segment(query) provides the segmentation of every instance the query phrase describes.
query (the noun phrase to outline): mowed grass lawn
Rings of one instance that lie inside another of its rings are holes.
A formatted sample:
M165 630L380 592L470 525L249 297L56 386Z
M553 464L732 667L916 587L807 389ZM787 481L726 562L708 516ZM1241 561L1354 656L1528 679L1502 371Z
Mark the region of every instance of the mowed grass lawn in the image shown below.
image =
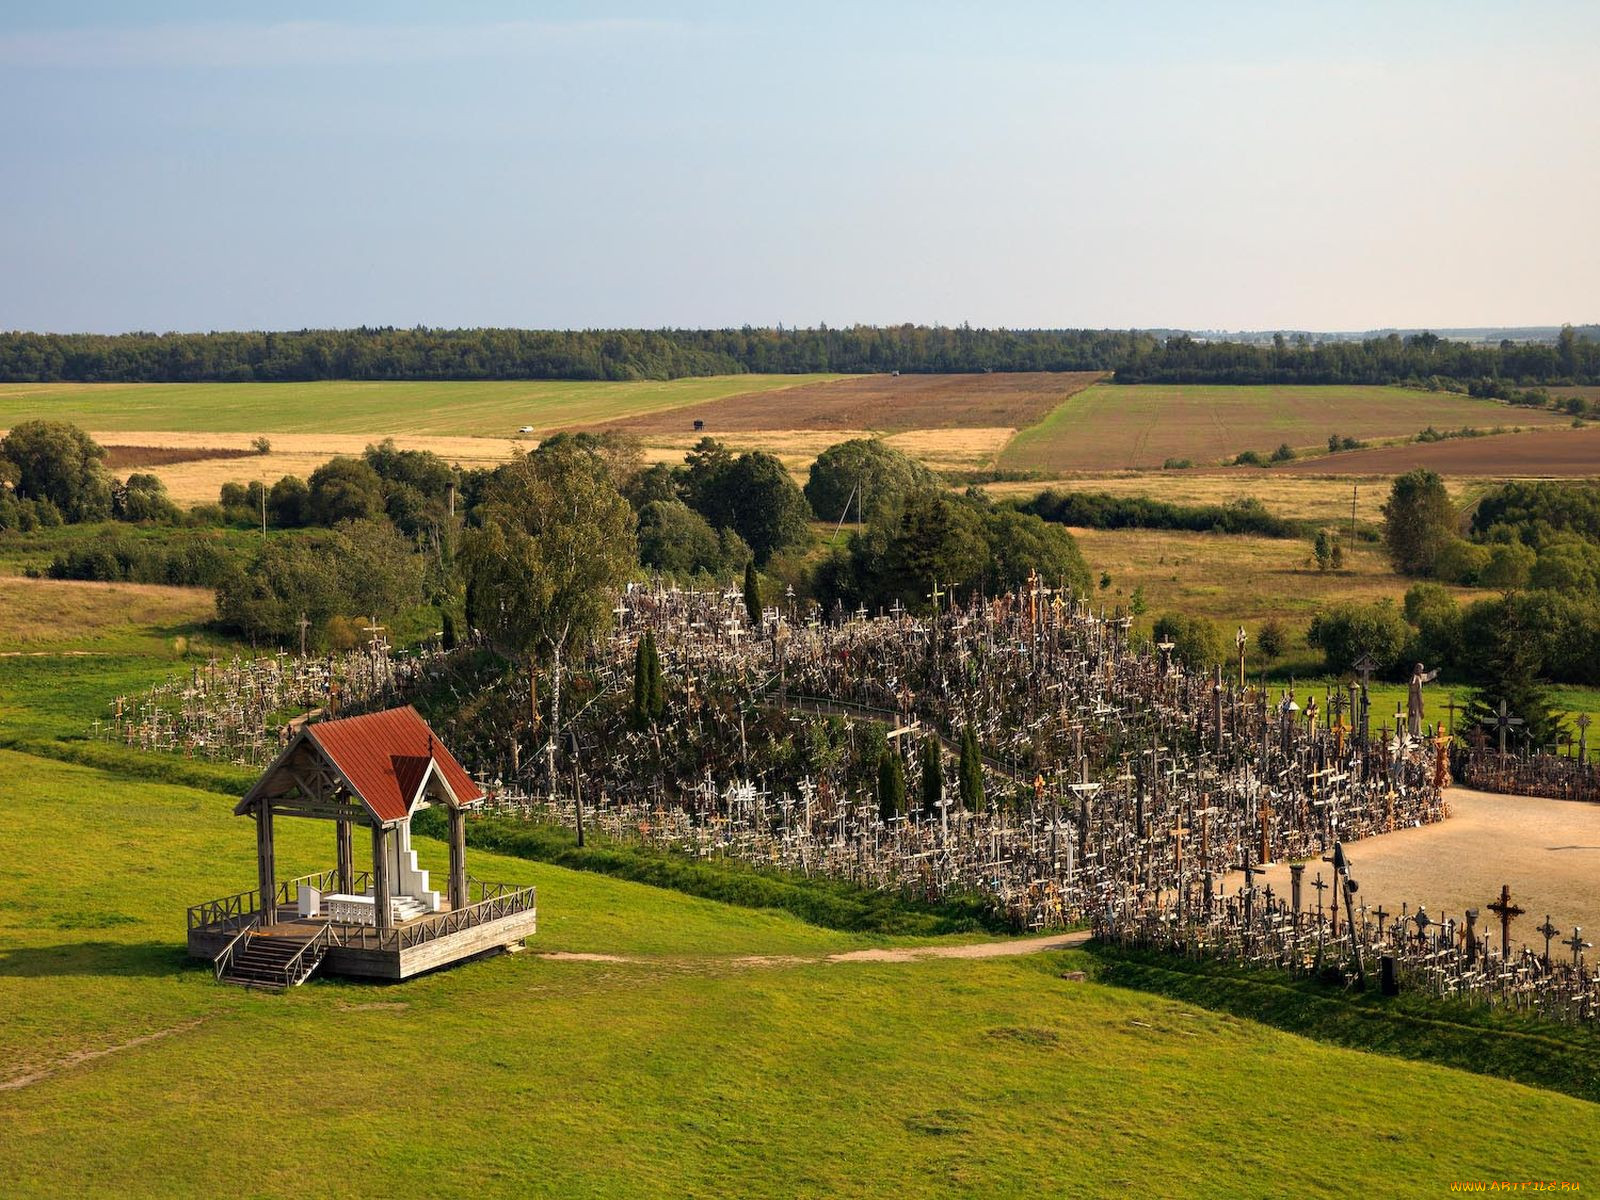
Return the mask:
M326 381L285 383L113 384L0 384L0 429L26 419L49 417L71 421L88 430L248 433L346 433L378 439L388 435L466 435L508 437L527 424L540 433L593 424L735 396L839 378L835 375L762 375L750 374L657 381L442 381L438 382Z
M1248 386L1099 384L1067 399L1040 423L1019 432L999 457L1002 468L1053 471L1160 467L1168 458L1191 459L1197 466L1228 460L1246 449L1268 453L1284 442L1299 450L1325 448L1330 433L1364 440L1412 436L1430 425L1440 429L1570 423L1570 416L1449 394L1376 386Z
M252 830L223 797L0 751L0 841L9 852L0 918L0 1195L109 1195L1035 1195L1438 1194L1455 1178L1586 1179L1600 1111L1585 1102L1480 1076L1327 1046L1156 996L1059 978L1088 957L830 964L824 956L863 939L622 882L476 853L473 873L541 887L537 950L625 955L625 963L502 956L391 987L317 981L283 997L221 987L182 957L183 907L249 882ZM332 834L318 822L281 823L284 873L325 864ZM442 846L419 842L426 867L442 868Z

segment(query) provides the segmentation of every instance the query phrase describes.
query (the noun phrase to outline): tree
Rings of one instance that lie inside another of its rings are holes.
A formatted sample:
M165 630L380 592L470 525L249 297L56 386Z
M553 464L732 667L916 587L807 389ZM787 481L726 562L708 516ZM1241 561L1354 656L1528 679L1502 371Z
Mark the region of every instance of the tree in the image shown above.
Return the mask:
M1314 540L1313 554L1318 570L1325 573L1330 570L1332 566L1334 541L1327 529L1319 529Z
M984 787L981 754L975 726L968 724L962 730L958 771L958 792L961 805L967 811L976 812L981 810L984 804Z
M877 765L877 796L880 818L886 822L906 811L906 797L904 771L898 754L886 747L879 753Z
M310 523L310 492L306 482L295 476L286 475L273 484L267 498L268 515L273 525L282 528L296 528Z
M968 504L941 493L924 493L910 499L897 528L884 546L876 596L870 597L880 603L897 598L908 607L927 608L926 597L935 583L947 588L966 589L978 586L991 559L981 516Z
M1525 737L1527 746L1534 749L1556 742L1563 723L1550 702L1548 690L1541 677L1538 644L1522 618L1521 607L1513 596L1500 606L1492 628L1487 667L1487 681L1475 696L1467 715L1469 723L1483 724L1494 721L1503 701L1509 715L1519 718L1525 723L1507 739L1509 747L1518 734Z
M1158 642L1170 642L1174 644L1173 654L1178 661L1193 669L1204 669L1222 661L1224 656L1221 637L1215 625L1206 618L1182 613L1167 613L1158 618L1153 627L1153 637Z
M0 443L0 458L10 463L17 498L52 504L68 523L107 519L112 511L112 485L101 464L106 452L83 431L70 423L52 420L30 420L17 423Z
M1263 622L1256 634L1256 646L1263 659L1270 663L1281 657L1287 648L1288 634L1281 621L1275 618L1270 618Z
M714 526L732 528L750 547L757 563L763 565L776 553L806 544L810 538L810 510L802 494L778 459L762 451L754 451L739 456L724 474L716 511L727 514L725 520L706 514Z
M811 509L819 520L836 523L851 516L868 522L891 521L897 517L907 497L916 491L939 488L938 480L928 468L876 437L847 441L827 448L812 464L804 492Z
M549 734L552 739L562 732L560 710L562 669L569 652L609 626L614 595L634 568L637 553L632 511L610 480L604 464L578 447L569 447L547 454L521 457L496 472L475 515L477 524L464 531L459 559L467 587L469 621L506 654L525 658L530 676L530 706L539 654L550 662L552 679ZM553 753L550 758L551 788L555 790Z
M1537 557L1535 551L1518 540L1494 545L1490 548L1488 561L1479 574L1479 582L1482 586L1503 590L1513 590L1526 586Z
M664 715L665 701L659 658L652 630L647 630L637 645L636 653L633 700L633 715L640 724L647 723Z
M161 521L175 521L179 515L177 507L172 501L159 477L148 473L132 473L123 484L113 487L113 501L114 515L120 519L132 522Z
M1404 657L1411 634L1409 626L1391 601L1386 599L1373 603L1341 602L1330 605L1313 618L1306 635L1307 644L1323 652L1327 669L1333 673L1344 673L1365 654L1377 661L1379 674L1391 672Z
M747 616L751 625L759 628L762 617L762 602L758 577L753 560L746 563L743 584L743 599Z
M1458 516L1442 479L1434 472L1418 468L1393 480L1390 496L1383 506L1385 542L1396 571L1404 574L1426 576L1433 574L1440 554L1457 535Z
M385 516L385 506L382 480L374 469L362 459L341 456L333 458L313 472L308 482L308 511L312 523L330 527L344 520L367 520Z
M455 484L455 472L443 459L430 451L397 449L392 437L375 446L368 445L362 457L380 479L385 511L400 530L413 535L443 528L447 522L449 489Z
M678 500L652 500L639 511L637 536L639 559L642 565L682 579L698 574L719 575L726 569L722 543L716 531L697 513Z
M923 812L929 816L941 815L944 790L942 751L938 737L931 735L923 739L920 749L920 795Z

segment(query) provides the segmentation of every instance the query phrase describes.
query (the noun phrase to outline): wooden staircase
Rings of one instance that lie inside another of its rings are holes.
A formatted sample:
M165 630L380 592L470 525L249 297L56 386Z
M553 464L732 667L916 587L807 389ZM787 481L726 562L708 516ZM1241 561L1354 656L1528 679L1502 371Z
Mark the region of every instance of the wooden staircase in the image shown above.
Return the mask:
M304 983L318 968L331 941L328 925L324 925L313 937L305 940L293 937L264 935L255 931L248 931L217 958L216 965L217 981L256 989L281 992Z

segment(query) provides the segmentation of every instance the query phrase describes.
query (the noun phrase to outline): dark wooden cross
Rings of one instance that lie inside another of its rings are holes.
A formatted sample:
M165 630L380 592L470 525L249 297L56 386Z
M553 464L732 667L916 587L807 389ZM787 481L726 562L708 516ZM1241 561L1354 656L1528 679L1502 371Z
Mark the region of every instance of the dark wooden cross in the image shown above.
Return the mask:
M1258 820L1260 824L1260 861L1264 864L1272 862L1271 845L1271 821L1276 814L1270 803L1270 793L1264 794L1258 808Z
M1533 931L1543 936L1545 944L1543 959L1544 964L1548 968L1550 964L1550 944L1553 938L1560 932L1559 928L1554 926L1548 913L1545 922Z
M1510 714L1507 701L1502 697L1493 720L1485 720L1483 724L1493 726L1498 732L1498 748L1501 756L1505 756L1507 735L1509 729L1525 724L1524 720Z
M1319 920L1322 920L1323 904L1323 893L1330 885L1324 881L1319 870L1311 885L1318 894L1318 912Z
M1508 884L1503 884L1499 899L1488 905L1488 909L1498 915L1502 928L1502 958L1509 959L1509 932L1512 920L1517 916L1523 915L1525 910L1512 902Z
M1385 911L1381 904L1375 909L1375 915L1378 921L1378 930L1380 939L1383 936L1386 922L1391 915Z
M1588 759L1587 734L1587 729L1592 722L1592 718L1586 713L1581 713L1574 721L1579 731L1578 738L1578 751L1579 761L1586 764Z
M1574 926L1572 936L1562 942L1573 951L1573 963L1575 967L1581 965L1582 951L1593 945L1582 939L1582 926Z

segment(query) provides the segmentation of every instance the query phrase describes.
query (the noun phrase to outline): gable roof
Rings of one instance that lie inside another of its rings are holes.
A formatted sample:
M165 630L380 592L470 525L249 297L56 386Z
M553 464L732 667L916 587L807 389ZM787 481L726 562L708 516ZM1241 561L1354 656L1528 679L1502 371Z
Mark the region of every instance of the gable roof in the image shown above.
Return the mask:
M483 793L413 707L409 706L309 725L304 732L377 818L384 821L404 820L430 776L437 775L456 808L481 800Z

